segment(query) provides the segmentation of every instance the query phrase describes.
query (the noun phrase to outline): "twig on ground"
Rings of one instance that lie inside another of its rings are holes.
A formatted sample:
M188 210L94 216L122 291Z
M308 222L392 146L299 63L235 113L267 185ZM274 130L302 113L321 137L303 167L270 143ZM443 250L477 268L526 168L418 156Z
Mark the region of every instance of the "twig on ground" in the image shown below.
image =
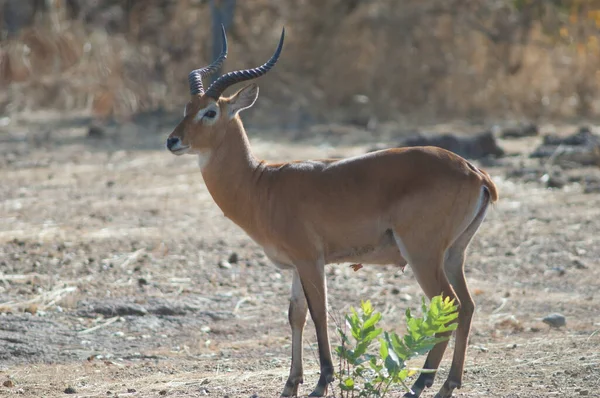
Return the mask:
M142 248L130 254L126 260L121 264L121 269L125 268L130 264L137 260L139 256L145 252L145 248Z
M80 335L88 334L104 327L108 326L113 323L117 321L120 317L121 316L116 316L111 318L110 318L105 322L103 323L87 329L77 332L79 336Z

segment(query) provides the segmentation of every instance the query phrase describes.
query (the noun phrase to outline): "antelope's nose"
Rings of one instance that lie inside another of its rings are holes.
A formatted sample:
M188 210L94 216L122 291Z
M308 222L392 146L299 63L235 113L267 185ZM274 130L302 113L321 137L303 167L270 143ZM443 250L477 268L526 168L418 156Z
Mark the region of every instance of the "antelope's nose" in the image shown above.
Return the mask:
M166 145L169 150L171 150L175 147L180 143L180 138L178 137L171 137L167 139Z

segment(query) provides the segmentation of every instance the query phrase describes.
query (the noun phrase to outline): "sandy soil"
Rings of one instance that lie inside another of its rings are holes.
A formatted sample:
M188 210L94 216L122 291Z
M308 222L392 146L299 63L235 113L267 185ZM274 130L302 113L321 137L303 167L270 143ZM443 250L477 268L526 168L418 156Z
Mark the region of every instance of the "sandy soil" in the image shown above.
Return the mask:
M0 132L0 377L0 396L64 396L67 386L75 390L75 396L166 396L277 397L288 375L291 340L286 316L291 276L269 264L259 248L219 212L205 188L195 158L172 156L162 149L163 140L175 121L167 118L140 124L130 123L105 129L102 138L88 138L86 121L63 123L59 117L42 115L25 120L14 120ZM509 397L600 396L600 236L599 232L600 194L584 194L576 181L560 189L546 189L539 181L507 178L510 172L532 162L525 154L532 149L534 139L501 142L514 156L484 164L500 188L501 199L489 214L470 248L466 274L477 304L463 385L457 397ZM362 299L369 299L384 315L383 326L402 332L402 318L406 308L418 309L422 294L408 266L404 273L393 267L366 266L356 273L344 264L327 267L330 300L332 344L337 345L334 322ZM277 139L277 134L251 135L256 154L271 160L351 155L366 151L368 138L322 142ZM313 325L309 320L305 341L305 381L301 393L308 394L318 379L317 351ZM554 311L566 316L566 327L551 328L540 320ZM423 395L432 398L447 374L451 356L447 353L435 385ZM583 175L598 173L598 169L580 169ZM413 362L420 367L424 357Z

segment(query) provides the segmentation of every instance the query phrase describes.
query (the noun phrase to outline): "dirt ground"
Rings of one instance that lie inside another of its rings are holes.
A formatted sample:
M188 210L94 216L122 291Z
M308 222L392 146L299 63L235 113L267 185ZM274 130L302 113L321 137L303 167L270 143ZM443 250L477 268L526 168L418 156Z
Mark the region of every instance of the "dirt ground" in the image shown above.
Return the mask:
M259 248L220 212L206 190L195 158L172 156L163 149L164 139L178 119L164 117L110 126L89 138L86 119L62 119L60 115L38 114L4 123L0 133L0 377L0 396L56 397L71 392L80 397L119 396L160 396L273 397L279 395L288 374L291 344L287 313L291 276L269 264ZM470 342L463 388L454 394L458 397L547 397L600 396L600 236L599 231L600 193L585 194L576 179L561 189L547 189L536 179L511 178L515 171L539 163L526 157L539 137L500 142L511 156L479 164L488 170L499 187L501 199L491 211L470 248L466 272L477 305ZM362 299L370 299L383 316L383 327L403 331L402 317L406 308L418 309L422 295L409 266L403 274L397 267L366 266L356 273L345 264L327 266L330 301L332 346L338 345L334 323ZM366 152L374 137L335 128L322 141L316 133L308 139L285 140L286 134L249 132L257 155L271 160L351 155ZM305 332L305 382L300 391L308 395L318 378L316 339L310 319ZM431 398L446 377L451 357L448 350L433 388L422 395ZM555 311L566 316L566 326L553 329L540 320ZM580 175L598 175L598 168L580 168ZM425 358L419 358L411 365L420 366Z

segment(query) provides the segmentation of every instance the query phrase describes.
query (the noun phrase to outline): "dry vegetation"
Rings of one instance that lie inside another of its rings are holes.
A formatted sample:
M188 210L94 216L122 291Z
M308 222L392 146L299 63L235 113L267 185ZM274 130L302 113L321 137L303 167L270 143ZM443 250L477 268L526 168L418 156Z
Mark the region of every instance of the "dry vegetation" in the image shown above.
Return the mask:
M552 3L538 0L465 2L461 0L443 1L436 0L418 1L304 0L292 2L256 0L237 2L232 25L228 27L231 49L225 70L257 65L265 59L275 45L282 25L289 29L283 59L267 80L262 82L263 98L275 112L254 114L250 119L297 127L320 121L350 122L365 125L371 120L396 120L404 118L504 118L508 115L532 118L596 115L599 109L595 95L598 85L596 67L600 53L597 24L600 20L593 1L561 1ZM7 112L44 108L88 110L99 116L127 116L142 110L180 110L188 71L209 62L211 51L209 1L190 0L170 1L78 1L80 8L74 17L65 0L54 2L61 6L40 14L1 42L0 79L6 87L0 98L0 106ZM5 26L8 11L4 6Z
M79 1L82 7L76 17L65 6L39 15L13 32L4 2L0 1L4 19L0 64L0 396L62 396L75 390L77 396L195 396L264 397L278 395L289 370L290 340L287 315L290 275L271 266L257 246L226 218L211 201L194 159L173 157L161 149L166 136L176 124L187 95L187 73L211 59L209 1ZM590 121L597 115L597 52L593 1L564 14L553 8L538 16L540 1L463 1L239 0L230 32L230 54L224 70L257 65L270 56L283 24L288 31L283 57L268 77L260 79L261 95L255 107L244 115L257 155L273 161L359 154L379 146L395 145L415 131L473 134L489 129L492 120L511 125L522 119L551 119L525 135L493 132L505 156L480 158L475 162L489 171L500 188L501 200L490 212L469 251L467 275L477 306L461 397L504 397L597 396L600 389L600 267L600 233L600 141L595 126L570 139L583 142L572 146L558 139L578 130L567 118ZM417 309L422 293L409 269L367 266L356 272L344 264L328 267L332 330L350 306L368 298L384 315L384 328L397 328L407 307ZM311 323L306 328L306 393L317 379L316 341ZM566 316L566 327L551 328L541 320L555 311ZM447 356L435 387L444 379L451 359ZM103 122L102 128L90 124L93 118Z

